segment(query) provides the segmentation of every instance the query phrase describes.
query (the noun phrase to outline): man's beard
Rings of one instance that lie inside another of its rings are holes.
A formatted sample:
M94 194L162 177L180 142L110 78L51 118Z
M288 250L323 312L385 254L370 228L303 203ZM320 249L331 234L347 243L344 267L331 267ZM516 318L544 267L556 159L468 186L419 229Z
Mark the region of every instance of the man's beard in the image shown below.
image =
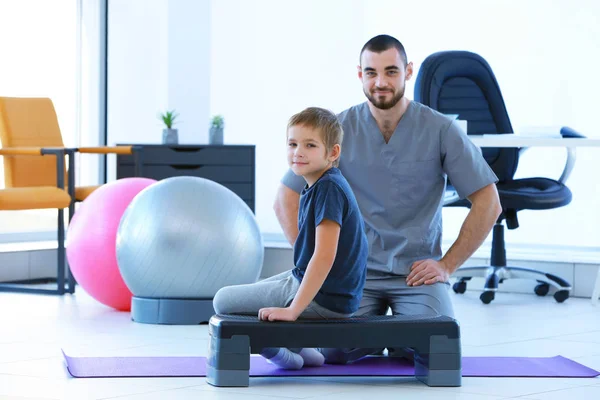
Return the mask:
M380 110L385 110L389 109L393 107L401 100L404 95L404 86L388 101L382 99L382 100L377 99L376 96L371 95L371 93L363 89L364 92L369 101L377 108L382 109Z

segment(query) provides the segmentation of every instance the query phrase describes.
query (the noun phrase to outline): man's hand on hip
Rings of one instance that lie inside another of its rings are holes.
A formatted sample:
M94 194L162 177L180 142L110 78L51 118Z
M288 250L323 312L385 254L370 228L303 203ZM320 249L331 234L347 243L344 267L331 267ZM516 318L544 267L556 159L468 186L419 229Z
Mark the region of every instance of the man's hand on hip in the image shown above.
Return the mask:
M438 261L431 259L415 261L411 267L411 271L407 277L406 280L408 286L430 285L439 282L447 282L449 279L449 275L447 267L442 261Z

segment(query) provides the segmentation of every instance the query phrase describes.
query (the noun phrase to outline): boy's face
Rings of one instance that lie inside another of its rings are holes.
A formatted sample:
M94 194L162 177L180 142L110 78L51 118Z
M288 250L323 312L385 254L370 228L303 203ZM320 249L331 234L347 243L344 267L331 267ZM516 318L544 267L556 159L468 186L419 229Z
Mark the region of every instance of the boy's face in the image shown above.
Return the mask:
M331 166L331 162L337 158L334 153L335 149L328 153L320 134L317 130L300 125L295 125L288 128L288 148L287 157L289 166L296 175L300 175L304 177L310 185L320 177L325 170Z

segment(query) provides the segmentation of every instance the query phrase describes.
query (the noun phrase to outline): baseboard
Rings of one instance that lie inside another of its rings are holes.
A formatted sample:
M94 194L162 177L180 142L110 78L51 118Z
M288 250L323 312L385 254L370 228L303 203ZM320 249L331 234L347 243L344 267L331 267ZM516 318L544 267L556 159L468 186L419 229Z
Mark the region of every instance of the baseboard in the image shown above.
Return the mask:
M51 242L37 242L39 243L6 244L0 245L0 282L36 279L52 277L56 277L56 245ZM600 268L600 262L592 263L587 258L585 263L544 260L528 260L523 257L508 258L509 265L531 268L554 274L570 282L573 287L571 296L576 297L590 298L597 274ZM265 256L261 278L269 277L293 268L293 252L289 245L282 244L278 246L270 245L265 250ZM506 280L499 288L499 292L533 293L536 282L528 280ZM464 266L483 265L488 265L489 259L477 255L466 262ZM468 290L480 290L483 286L483 279L473 278L468 286Z

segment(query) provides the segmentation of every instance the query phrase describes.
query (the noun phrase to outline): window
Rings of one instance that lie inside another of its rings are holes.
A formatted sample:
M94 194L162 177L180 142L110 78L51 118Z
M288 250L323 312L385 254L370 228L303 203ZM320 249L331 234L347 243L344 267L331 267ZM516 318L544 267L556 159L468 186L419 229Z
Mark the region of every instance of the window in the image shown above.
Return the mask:
M77 32L78 28L78 0L32 0L4 1L0 0L0 35L2 39L0 71L0 95L16 97L49 97L54 102L65 146L75 146L78 141L78 106L77 102L78 66ZM56 210L33 210L31 211L0 211L0 240L11 240L23 233L56 231ZM4 187L4 167L0 164L0 187Z

